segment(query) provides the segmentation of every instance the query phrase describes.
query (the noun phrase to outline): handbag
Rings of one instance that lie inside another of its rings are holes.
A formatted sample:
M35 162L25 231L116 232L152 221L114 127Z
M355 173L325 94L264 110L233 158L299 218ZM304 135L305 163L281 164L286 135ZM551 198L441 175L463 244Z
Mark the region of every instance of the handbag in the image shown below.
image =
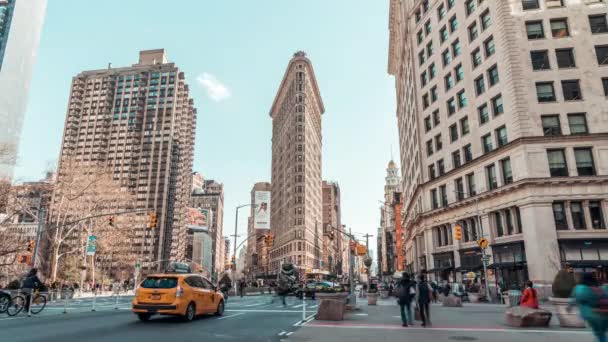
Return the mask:
M415 305L414 310L414 318L416 321L420 321L422 320L421 318L420 309L418 305Z

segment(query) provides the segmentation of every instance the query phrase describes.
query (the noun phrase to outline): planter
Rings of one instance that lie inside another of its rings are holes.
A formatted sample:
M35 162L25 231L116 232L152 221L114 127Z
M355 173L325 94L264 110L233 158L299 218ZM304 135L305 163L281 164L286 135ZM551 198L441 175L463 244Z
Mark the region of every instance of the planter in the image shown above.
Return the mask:
M559 298L549 297L551 304L555 306L555 310L561 327L576 328L583 328L586 326L584 321L580 315L580 309L575 303L574 298Z
M389 291L383 290L381 291L380 292L380 298L385 299L389 298Z
M373 293L369 292L371 293L367 293L368 305L377 305L378 293Z
M480 298L480 297L479 293L468 293L468 296L469 302L474 303L478 303Z
M327 293L323 293L317 292L315 296L316 296L317 299L321 300L325 299L332 300L341 300L345 302L346 302L346 298L348 297L348 293L346 292Z
M338 292L336 293L317 293L315 297L319 299L319 306L317 314L315 319L322 320L343 320L343 318L346 306L346 300L349 294L345 292Z

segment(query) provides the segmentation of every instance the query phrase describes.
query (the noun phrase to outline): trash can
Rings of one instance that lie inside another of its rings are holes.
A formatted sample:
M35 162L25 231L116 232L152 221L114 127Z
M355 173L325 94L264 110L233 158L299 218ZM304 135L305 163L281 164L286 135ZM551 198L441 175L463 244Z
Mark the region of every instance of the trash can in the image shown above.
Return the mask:
M515 306L519 306L520 300L521 302L522 292L518 290L509 290L508 292L509 302L509 306L511 307Z

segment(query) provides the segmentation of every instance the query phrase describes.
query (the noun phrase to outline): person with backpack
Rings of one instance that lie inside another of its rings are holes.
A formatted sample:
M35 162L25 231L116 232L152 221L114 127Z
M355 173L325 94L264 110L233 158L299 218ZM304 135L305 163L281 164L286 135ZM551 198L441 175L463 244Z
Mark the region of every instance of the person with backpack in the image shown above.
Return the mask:
M407 327L409 322L409 325L413 325L413 320L411 310L411 303L415 296L416 292L415 287L415 282L410 281L410 275L403 271L402 277L397 286L395 290L395 293L398 299L398 303L400 307L401 318L403 327Z
M417 287L417 302L423 327L429 326L431 325L430 316L430 304L432 293L431 287L427 281L424 274L419 275L419 281Z
M31 303L31 297L34 291L35 290L40 289L43 283L41 281L38 277L36 268L33 268L23 277L21 287L21 291L25 296L25 312L29 311L30 301Z
M523 293L523 295L520 302L520 306L527 307L534 309L538 309L539 307L538 298L536 290L534 289L532 281L528 280L526 283L526 288Z
M607 342L606 331L608 328L608 288L605 286L600 287L598 282L593 273L584 273L581 282L573 289L573 296L580 307L580 312L581 316L588 324L591 328L598 342Z

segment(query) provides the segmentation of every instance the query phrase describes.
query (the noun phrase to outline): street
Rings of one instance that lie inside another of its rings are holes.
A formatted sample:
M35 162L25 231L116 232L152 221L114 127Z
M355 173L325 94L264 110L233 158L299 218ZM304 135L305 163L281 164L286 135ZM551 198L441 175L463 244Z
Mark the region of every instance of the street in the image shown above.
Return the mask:
M72 304L68 309L68 314L63 314L63 306L58 303L49 304L41 314L29 318L24 314L14 317L1 316L0 321L0 341L55 341L59 342L74 341L167 341L190 340L203 338L207 341L279 341L284 337L292 334L298 327L302 319L303 302L293 297L287 298L288 305L284 307L276 296L273 301L270 296L253 296L242 298L229 298L224 316L220 317L210 316L203 316L190 323L185 323L176 317L155 316L151 321L142 324L130 310L130 297L119 297L118 311L114 309L115 303L113 297L97 298L96 312L92 312L92 299L88 298ZM307 316L316 312L317 302L307 299Z

